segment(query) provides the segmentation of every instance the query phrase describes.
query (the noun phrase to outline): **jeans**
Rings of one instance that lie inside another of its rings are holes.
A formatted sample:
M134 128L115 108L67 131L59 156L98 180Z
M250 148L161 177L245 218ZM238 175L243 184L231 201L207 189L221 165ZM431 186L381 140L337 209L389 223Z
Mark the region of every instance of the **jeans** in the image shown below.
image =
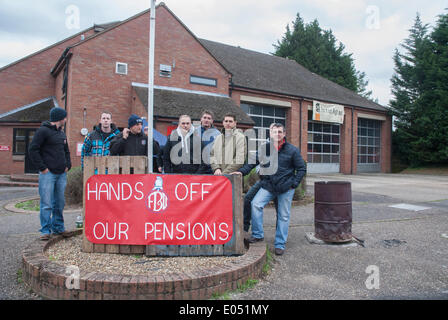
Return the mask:
M67 180L67 176L65 172L61 174L54 174L49 171L45 174L39 173L39 184L40 206L40 219L41 229L39 230L42 235L53 233L61 233L65 231L63 214L63 210L65 205L65 196L64 196Z
M255 238L264 238L263 223L263 209L271 200L277 197L278 201L277 220L276 227L275 240L274 244L275 248L285 249L285 245L287 240L290 218L291 205L295 190L291 189L277 196L262 188L261 188L256 195L252 202L252 236Z
M260 189L261 187L261 181L259 180L249 189L244 198L243 222L244 227L244 231L248 232L250 227L251 221L251 207L252 201ZM274 200L276 211L277 213L278 211L278 202L276 197Z

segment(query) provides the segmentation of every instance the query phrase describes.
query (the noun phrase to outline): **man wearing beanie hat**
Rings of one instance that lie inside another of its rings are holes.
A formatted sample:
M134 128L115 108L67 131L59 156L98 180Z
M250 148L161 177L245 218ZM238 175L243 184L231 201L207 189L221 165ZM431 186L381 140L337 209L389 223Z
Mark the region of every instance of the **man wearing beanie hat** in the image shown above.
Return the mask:
M32 162L39 171L40 218L41 227L40 231L42 240L49 240L52 233L58 235L66 235L65 231L63 215L63 211L65 204L65 199L64 194L67 180L66 173L71 167L70 154L67 141L67 137L62 129L66 122L67 112L63 109L55 107L50 110L50 121L43 122L40 128L36 131L29 148L29 155Z
M113 138L110 145L110 154L113 156L145 156L149 153L147 148L148 138L142 131L143 121L139 116L132 114L128 120L128 128L124 128L122 132ZM153 164L153 173L161 172L162 162L160 156L161 151L158 142L153 139L153 154L156 158Z

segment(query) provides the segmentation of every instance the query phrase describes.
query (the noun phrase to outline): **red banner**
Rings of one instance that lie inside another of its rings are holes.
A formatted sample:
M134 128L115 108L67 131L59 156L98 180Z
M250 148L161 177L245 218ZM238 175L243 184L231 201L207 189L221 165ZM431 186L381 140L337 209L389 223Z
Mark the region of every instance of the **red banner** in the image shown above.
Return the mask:
M85 195L85 233L88 240L93 243L102 244L147 245L197 245L226 244L233 236L232 187L230 180L223 176L188 175L134 174L132 175L94 175L89 178L86 184Z

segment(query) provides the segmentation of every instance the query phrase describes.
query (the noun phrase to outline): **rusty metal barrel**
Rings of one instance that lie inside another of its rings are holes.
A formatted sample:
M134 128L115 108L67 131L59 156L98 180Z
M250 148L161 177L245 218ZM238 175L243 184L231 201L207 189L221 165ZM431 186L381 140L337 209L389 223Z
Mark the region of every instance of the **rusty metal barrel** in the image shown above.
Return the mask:
M337 243L342 242L347 242L352 240L352 234L351 230L352 222L352 207L351 184L350 182L337 181L320 181L315 183L315 208L315 237L326 242L333 242Z

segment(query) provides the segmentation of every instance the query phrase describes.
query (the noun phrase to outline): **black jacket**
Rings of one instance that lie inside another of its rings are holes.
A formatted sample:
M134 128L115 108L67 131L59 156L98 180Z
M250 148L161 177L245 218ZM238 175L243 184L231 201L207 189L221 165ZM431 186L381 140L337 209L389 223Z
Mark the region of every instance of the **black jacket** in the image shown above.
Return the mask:
M302 157L301 157L299 149L285 141L285 142L278 152L271 143L267 143L261 147L256 156L256 161L251 161L238 170L239 171L246 175L255 167L260 163L260 169L261 187L270 192L277 195L285 192L291 189L297 188L306 173L306 165ZM278 157L278 162L274 163L271 159L275 159L275 153ZM271 157L271 152L274 157Z
M64 173L64 172L67 167L70 171L71 165L70 154L67 141L67 138L62 128L57 129L56 125L51 125L50 121L45 121L38 130L37 130L29 147L29 155L32 162L39 171L43 171L48 168L51 173L58 174Z
M204 145L199 136L194 132L183 142L181 137L175 129L168 138L168 140L163 150L163 167L165 173L201 174L207 173L207 169L202 160L202 152ZM176 159L172 159L171 154L172 149L173 151L173 155L177 152Z
M123 133L118 134L111 140L110 147L110 156L147 156L148 152L147 145L148 141L148 137L142 132L138 134L134 134L130 132L127 139L123 139ZM161 150L159 145L157 141L153 139L153 172L158 172L158 167L162 167L161 154Z

